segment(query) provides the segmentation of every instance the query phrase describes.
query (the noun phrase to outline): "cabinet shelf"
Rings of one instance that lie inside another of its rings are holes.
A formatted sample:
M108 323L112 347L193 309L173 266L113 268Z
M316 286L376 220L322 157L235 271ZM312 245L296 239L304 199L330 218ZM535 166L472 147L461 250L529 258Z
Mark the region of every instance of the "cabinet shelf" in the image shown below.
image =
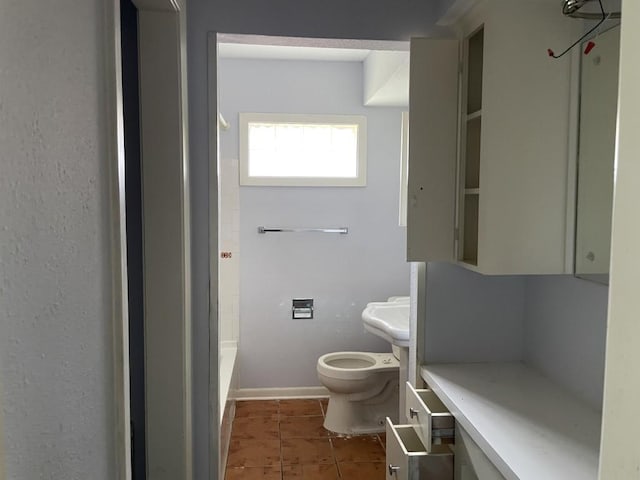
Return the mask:
M467 195L479 195L480 193L480 189L478 188L465 188L464 190L464 194Z
M480 109L468 114L467 113L466 120L469 121L482 117L482 110Z
M422 366L421 376L491 461L505 477L526 480L545 479L552 480L597 479L601 415L540 374L520 363L484 363L480 364L443 364Z

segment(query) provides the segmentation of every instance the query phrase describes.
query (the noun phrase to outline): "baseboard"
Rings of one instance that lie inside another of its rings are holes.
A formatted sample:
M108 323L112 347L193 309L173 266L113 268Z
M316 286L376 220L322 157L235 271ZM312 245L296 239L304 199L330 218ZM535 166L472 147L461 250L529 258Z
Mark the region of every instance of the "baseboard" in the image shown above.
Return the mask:
M235 397L238 400L267 400L271 399L310 398L322 398L330 396L328 390L321 385L316 387L297 387L275 388L251 388L237 389Z

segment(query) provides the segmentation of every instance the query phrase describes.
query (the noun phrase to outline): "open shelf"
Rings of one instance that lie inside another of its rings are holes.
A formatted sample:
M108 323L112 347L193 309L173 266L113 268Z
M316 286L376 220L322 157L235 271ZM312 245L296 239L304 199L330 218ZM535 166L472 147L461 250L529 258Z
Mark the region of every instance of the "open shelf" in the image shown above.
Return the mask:
M490 460L507 479L538 480L597 479L600 435L601 414L594 410L536 371L521 363L479 363L475 364L436 364L421 367L422 377Z
M466 189L473 188L479 188L480 174L480 156L481 134L481 117L477 117L467 122L466 129L465 167L465 179L464 184Z
M481 109L474 112L470 113L467 114L466 119L468 121L473 120L482 116L482 111Z
M481 110L482 106L482 88L483 66L484 32L483 27L468 38L467 49L467 104L466 113L470 114Z
M458 180L463 192L460 204L459 218L461 223L459 227L461 235L458 253L458 259L466 264L478 266L478 236L480 192L480 168L482 121L482 88L483 66L483 49L484 37L482 27L466 40L465 59L465 90L466 100L462 114L462 153L460 173L462 177Z
M478 225L479 203L479 195L464 195L463 240L463 250L462 261L473 265L477 265L478 257Z

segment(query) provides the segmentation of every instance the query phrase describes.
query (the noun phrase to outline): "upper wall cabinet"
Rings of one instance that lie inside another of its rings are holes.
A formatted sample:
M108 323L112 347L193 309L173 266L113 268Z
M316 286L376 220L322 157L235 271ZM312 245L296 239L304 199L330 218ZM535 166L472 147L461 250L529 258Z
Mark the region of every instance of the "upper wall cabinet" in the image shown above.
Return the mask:
M557 60L547 56L547 47L561 48L570 43L576 25L562 16L555 0L485 0L455 22L456 39L414 39L411 49L409 163L408 199L408 261L449 260L485 274L537 274L570 273L566 260L567 238L572 238L567 223L567 175L569 139L571 55Z

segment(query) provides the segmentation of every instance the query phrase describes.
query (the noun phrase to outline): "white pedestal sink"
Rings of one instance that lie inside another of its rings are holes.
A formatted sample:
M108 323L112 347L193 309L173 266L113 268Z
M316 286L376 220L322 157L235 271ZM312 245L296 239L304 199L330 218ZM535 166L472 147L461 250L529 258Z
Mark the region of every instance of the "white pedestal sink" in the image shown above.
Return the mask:
M369 303L362 313L363 322L366 330L390 342L399 359L400 366L399 375L399 418L402 423L405 408L406 396L405 384L408 378L408 368L410 337L409 318L410 310L409 297L392 297L386 302L375 302Z
M388 341L394 345L401 347L409 347L409 305L408 301L400 300L386 302L375 302L369 303L362 313L362 317L364 324L366 330Z

